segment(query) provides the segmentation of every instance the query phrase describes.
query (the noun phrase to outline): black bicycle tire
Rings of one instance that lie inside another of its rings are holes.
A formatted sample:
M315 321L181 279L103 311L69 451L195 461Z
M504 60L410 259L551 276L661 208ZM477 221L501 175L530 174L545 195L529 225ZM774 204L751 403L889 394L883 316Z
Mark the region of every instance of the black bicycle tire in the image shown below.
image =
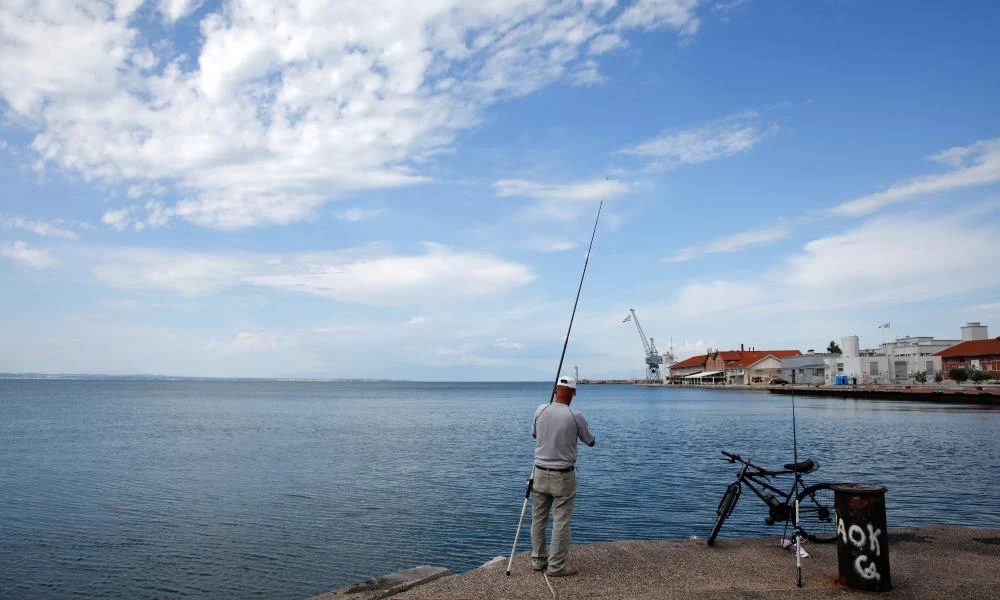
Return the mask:
M806 533L806 538L815 543L833 543L837 538L836 530L837 526L836 521L837 517L832 495L828 500L824 498L823 506L816 508L817 515L824 510L829 521L825 521L826 525L819 534L815 528L810 532L807 520L802 518L803 506L807 515L814 511L809 505L810 502L816 506L816 493L826 490L832 490L832 483L820 483L808 486L799 493L796 497L799 503L799 512L800 528ZM819 524L819 516L811 520L813 525Z
M727 489L721 502L717 510L717 517L707 542L707 545L712 546L725 520L730 516L733 511L741 493L741 486L738 484L731 484Z

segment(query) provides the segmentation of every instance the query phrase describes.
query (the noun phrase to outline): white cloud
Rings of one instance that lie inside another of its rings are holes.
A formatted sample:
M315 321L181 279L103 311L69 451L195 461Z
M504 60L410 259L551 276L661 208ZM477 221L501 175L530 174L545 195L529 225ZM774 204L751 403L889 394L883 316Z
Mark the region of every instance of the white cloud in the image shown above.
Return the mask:
M494 343L494 347L497 348L507 350L516 350L523 349L523 344L519 342L509 340L505 337L498 340Z
M424 316L413 316L405 323L410 326L421 325L427 323L428 319Z
M191 252L182 252L136 248L112 251L101 256L92 271L97 280L119 289L168 291L186 296L198 296L214 292L237 284L252 272L254 261L246 256Z
M737 282L721 280L707 282L698 282L687 285L679 290L671 313L686 318L744 310L764 305L768 302L767 290L755 282Z
M618 19L616 24L622 28L640 27L648 30L668 26L679 31L685 35L693 35L700 28L700 21L695 14L695 10L701 0L638 0L622 12Z
M555 239L538 238L526 240L518 245L525 249L538 252L561 252L573 249L579 245L577 242Z
M239 354L265 352L278 350L281 340L279 336L261 333L245 332L239 332L232 341L222 342L212 339L204 345L206 351L219 354Z
M0 225L8 229L19 229L31 232L41 236L60 237L70 239L78 239L78 234L64 227L63 228L60 224L28 219L19 216L0 220Z
M700 340L691 341L686 339L674 346L673 351L678 360L692 356L706 354L709 348L718 348L718 343L711 340Z
M574 85L581 86L587 86L600 85L606 83L607 77L602 74L596 61L587 61L571 75L571 81Z
M132 220L132 215L133 209L129 207L111 210L104 213L102 217L102 222L106 225L117 231L124 231L128 226Z
M834 310L853 310L950 297L1000 287L1000 279L990 275L974 257L1000 256L1000 232L995 225L962 218L929 218L923 215L901 215L872 220L844 233L813 240L775 269L741 281L696 282L682 287L668 309L668 313L689 317L729 314L796 314Z
M472 351L461 348L443 347L438 347L434 352L434 358L433 362L434 366L481 366L503 364L503 360L478 354Z
M196 10L202 4L202 0L158 0L158 7L168 21L173 23Z
M340 219L350 221L358 221L370 219L383 213L384 209L380 208L376 209L367 209L356 207L352 207L337 213L337 218Z
M148 34L134 17L140 1L77 2L14 2L0 8L0 96L16 119L36 133L31 146L41 170L50 166L135 192L157 183L172 188L180 200L160 207L162 214L208 227L231 229L306 220L328 199L360 191L417 184L429 180L419 169L432 156L448 149L457 133L478 123L485 108L498 101L529 94L558 80L592 85L601 79L597 66L586 57L615 47L629 30L667 29L688 36L697 29L696 1L640 0L616 15L608 2L474 1L329 3L233 0L203 16L195 49L186 49L186 30L174 25L200 7L199 0L157 0L165 21L164 33ZM136 213L131 217L151 226Z
M318 333L335 333L339 334L346 333L355 333L364 331L369 328L365 325L354 323L349 323L345 324L341 324L318 327L314 327L311 331Z
M314 264L300 260L293 270L280 273L247 276L245 280L249 283L292 291L303 292L342 301L379 304L407 304L417 301L428 301L443 294L467 297L485 297L527 284L534 280L535 276L523 266L501 260L489 255L474 253L454 253L438 244L426 244L427 254L419 256L388 256L346 263Z
M905 202L924 195L986 185L1000 181L1000 138L982 140L968 146L951 148L928 158L955 168L951 171L941 174L916 177L893 185L881 192L862 197L841 204L831 209L834 214L853 216L867 215L889 205Z
M751 246L769 243L786 238L791 234L791 229L783 223L768 227L753 229L717 239L705 244L692 245L681 249L674 255L666 259L666 262L681 262L691 260L705 254L734 252L739 251Z
M631 186L619 180L599 179L565 183L547 183L517 179L497 180L494 184L497 197L523 197L537 199L538 203L525 211L523 216L531 218L566 220L574 219L595 207L598 201L613 198L627 193Z
M964 307L956 311L969 315L973 319L981 319L989 317L1000 317L1000 302L994 302Z
M589 48L589 52L594 55L600 55L621 47L627 46L627 42L621 38L618 34L612 33L597 35L591 42Z
M747 4L747 0L729 0L715 2L712 6L713 12L719 14L722 21L728 21L731 14Z
M665 132L656 137L618 151L619 153L647 159L651 161L650 168L673 168L686 164L697 164L746 152L777 129L776 125L764 126L759 113L747 112L726 117L704 126L680 131Z
M618 196L627 192L630 186L618 180L602 179L585 181L560 184L554 184L523 180L500 180L495 183L496 195L500 197L518 196L535 198L540 200L553 201L594 201Z
M52 268L60 264L59 260L49 255L48 251L44 249L37 249L29 247L24 241L18 240L11 243L6 243L0 247L0 255L31 268L40 269Z
M358 248L337 252L323 252L275 256L244 253L205 253L142 249L120 250L100 255L92 272L98 280L112 286L125 289L169 291L187 296L205 295L226 288L248 285L315 295L346 302L383 305L429 302L442 296L461 298L490 297L530 283L536 276L526 267L485 254L470 252L454 252L441 245L425 243L426 253L421 255L389 255L376 248Z

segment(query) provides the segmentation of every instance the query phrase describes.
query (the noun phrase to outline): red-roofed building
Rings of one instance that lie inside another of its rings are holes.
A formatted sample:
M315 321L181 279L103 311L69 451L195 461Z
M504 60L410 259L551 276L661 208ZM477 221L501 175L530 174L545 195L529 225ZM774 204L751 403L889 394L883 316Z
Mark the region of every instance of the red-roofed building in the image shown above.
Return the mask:
M683 360L670 366L670 375L672 380L683 380L685 376L696 374L704 371L704 366L707 359L707 355L699 355Z
M698 384L719 384L742 385L748 384L767 385L770 379L781 375L781 359L801 355L799 350L736 350L732 351L717 351L688 358L671 366L671 378L675 381Z
M985 339L965 341L934 354L942 358L942 370L946 375L950 369L958 367L989 372L1000 372L1000 337L992 339Z
M755 350L721 351L708 356L705 366L705 371L723 371L725 375L725 381L731 385L747 385L751 384L764 385L768 384L771 378L780 376L781 370L781 359L802 354L797 350Z

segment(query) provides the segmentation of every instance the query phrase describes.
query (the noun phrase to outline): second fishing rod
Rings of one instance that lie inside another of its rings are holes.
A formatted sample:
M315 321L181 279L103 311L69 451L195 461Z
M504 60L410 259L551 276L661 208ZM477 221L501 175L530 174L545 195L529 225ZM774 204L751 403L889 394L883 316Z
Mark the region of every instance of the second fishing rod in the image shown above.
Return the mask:
M556 388L559 382L566 353L584 280L586 273L593 244L603 205L601 201L595 220L591 236L572 311L561 354L551 392L549 404L553 404L556 394ZM526 483L524 499L506 572L507 577L511 574L511 568L519 537L528 501L530 497L533 484L534 465Z

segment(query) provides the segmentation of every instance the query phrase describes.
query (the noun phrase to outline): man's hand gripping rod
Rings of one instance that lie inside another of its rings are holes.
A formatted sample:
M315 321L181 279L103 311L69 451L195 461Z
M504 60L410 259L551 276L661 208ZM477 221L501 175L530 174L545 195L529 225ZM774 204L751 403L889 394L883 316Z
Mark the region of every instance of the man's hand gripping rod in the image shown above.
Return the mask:
M550 404L554 401L555 391L561 372L576 311L594 240L599 219L603 205L603 200L599 206L585 260L567 332L550 398ZM511 568L519 537L528 501L532 487L534 467L532 467L527 483L518 525L506 571L508 577L511 573Z

